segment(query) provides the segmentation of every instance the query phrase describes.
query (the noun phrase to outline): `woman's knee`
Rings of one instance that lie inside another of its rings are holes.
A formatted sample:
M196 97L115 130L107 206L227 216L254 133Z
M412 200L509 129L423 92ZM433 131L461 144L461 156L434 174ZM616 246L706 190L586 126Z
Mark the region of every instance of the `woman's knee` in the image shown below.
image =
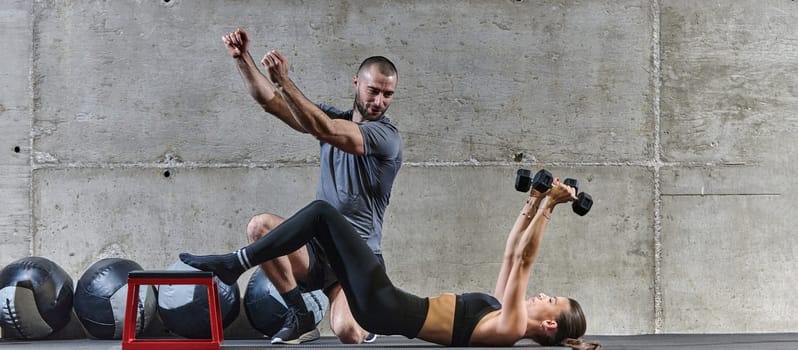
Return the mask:
M324 215L329 215L338 212L336 208L329 203L323 200L314 200L308 207L313 210L321 213Z
M284 219L276 215L269 213L263 213L255 216L251 218L247 226L247 232L246 232L249 242L254 242L266 235L273 229L281 223Z

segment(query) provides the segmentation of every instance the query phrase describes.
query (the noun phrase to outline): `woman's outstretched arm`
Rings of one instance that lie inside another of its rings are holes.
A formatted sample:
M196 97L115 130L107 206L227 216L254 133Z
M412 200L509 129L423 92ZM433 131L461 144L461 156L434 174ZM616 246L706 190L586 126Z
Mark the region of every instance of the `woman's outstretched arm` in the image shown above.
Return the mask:
M524 305L532 265L538 253L545 229L550 219L554 207L559 204L571 201L576 198L574 189L559 182L559 178L554 180L553 187L546 194L545 202L541 204L539 209L523 232L513 252L511 265L503 295L499 296L503 306L500 317L497 331L509 334L518 334L520 338L526 330L527 311Z
M539 209L540 204L545 197L540 193L534 189L532 189L525 201L520 213L516 218L515 222L508 236L505 247L502 259L502 264L497 279L494 292L494 296L500 300L503 296L507 282L514 259L515 250L523 233L529 226Z

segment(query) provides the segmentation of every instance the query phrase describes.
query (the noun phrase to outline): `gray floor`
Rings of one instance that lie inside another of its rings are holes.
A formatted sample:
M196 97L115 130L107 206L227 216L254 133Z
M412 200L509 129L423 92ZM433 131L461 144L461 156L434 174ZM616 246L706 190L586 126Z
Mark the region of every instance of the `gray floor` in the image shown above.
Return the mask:
M688 350L739 350L758 349L767 350L793 350L798 349L798 332L787 334L668 334L625 336L586 336L586 340L597 341L603 345L603 349L630 349L663 350L683 349ZM20 349L30 350L83 349L90 350L121 349L120 341L91 340L87 339L66 340L18 341L0 339L0 346L3 350ZM235 350L277 348L288 347L307 349L320 348L352 348L353 346L340 344L334 337L325 337L316 341L297 346L271 346L267 340L226 340L221 348ZM376 343L359 345L353 347L362 348L415 348L419 349L440 347L439 346L418 340L410 340L397 336L379 337ZM562 349L539 347L530 342L522 341L515 347L529 347L539 349Z

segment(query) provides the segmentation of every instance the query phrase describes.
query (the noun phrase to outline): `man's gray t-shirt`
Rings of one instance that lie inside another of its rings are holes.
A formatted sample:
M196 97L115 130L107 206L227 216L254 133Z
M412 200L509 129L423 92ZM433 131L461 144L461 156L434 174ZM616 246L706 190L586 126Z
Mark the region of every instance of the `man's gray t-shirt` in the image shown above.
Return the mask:
M402 140L400 134L385 114L380 120L358 123L365 145L365 155L359 156L344 152L325 142L320 142L320 173L316 197L317 199L326 201L338 209L354 227L360 236L364 239L375 254L381 254L381 246L382 228L385 210L388 205L393 183L402 163ZM324 111L330 118L352 120L353 110L343 111L329 105L319 104L318 107Z

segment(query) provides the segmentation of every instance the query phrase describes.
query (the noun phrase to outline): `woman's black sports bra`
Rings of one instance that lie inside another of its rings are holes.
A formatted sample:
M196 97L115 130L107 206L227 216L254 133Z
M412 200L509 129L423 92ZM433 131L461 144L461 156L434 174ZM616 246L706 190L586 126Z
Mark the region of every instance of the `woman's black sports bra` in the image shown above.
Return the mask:
M496 298L490 295L482 293L465 293L460 295L456 295L456 300L453 333L452 335L451 346L468 346L471 336L476 326L485 315L493 311L501 309L501 304Z

